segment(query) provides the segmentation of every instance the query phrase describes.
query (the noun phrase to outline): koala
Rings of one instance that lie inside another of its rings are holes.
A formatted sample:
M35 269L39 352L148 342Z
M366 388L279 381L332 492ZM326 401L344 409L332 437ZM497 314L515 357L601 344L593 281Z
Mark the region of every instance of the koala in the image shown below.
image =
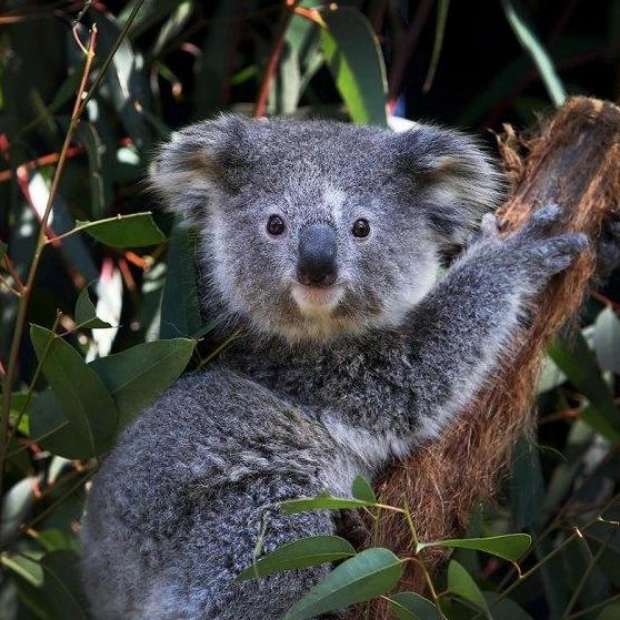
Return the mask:
M199 232L200 291L207 315L218 318L217 338L223 343L238 335L210 368L185 376L129 426L94 478L81 531L85 587L96 619L278 620L331 569L325 565L236 583L235 578L260 555L301 537L336 533L336 515L324 510L287 516L278 508L281 501L325 492L346 497L357 474L372 480L388 461L406 457L422 443L432 441L492 376L533 299L553 275L564 270L587 245L584 235L552 233L561 213L557 206L543 206L520 232L501 237L492 210L500 197L500 177L474 140L455 131L422 124L404 133L326 121L252 120L226 116L188 127L162 149L151 181L167 208ZM447 253L468 246L440 278L437 273Z

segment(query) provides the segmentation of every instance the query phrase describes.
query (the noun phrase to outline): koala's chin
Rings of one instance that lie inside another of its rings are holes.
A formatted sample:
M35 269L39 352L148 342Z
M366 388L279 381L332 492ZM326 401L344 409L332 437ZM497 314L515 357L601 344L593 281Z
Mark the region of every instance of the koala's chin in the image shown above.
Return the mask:
M340 286L328 286L314 287L296 283L292 285L291 294L301 314L309 318L314 318L320 320L327 318L333 313L344 297L344 289Z

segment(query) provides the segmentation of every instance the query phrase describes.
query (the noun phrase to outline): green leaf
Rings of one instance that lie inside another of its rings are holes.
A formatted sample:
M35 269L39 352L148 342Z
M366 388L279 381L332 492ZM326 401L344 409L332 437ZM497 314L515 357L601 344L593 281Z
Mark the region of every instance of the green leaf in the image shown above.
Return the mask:
M138 150L145 153L151 149L153 137L145 120L144 113L151 110L151 93L148 82L146 63L140 53L134 50L131 43L127 37L121 40L120 45L115 47L122 34L120 24L111 13L91 9L88 15L98 28L97 51L96 62L107 58L114 52L103 82L105 86L97 92L96 97L105 97L113 106L120 121Z
M347 606L369 600L385 593L395 586L402 574L404 563L389 550L382 548L373 548L364 551L341 564L330 573L285 615L284 620L301 620L314 617L319 614L340 609Z
M100 242L106 245L119 248L148 246L158 244L164 241L165 237L156 225L150 212L134 214L109 218L92 222L84 221L76 221L76 227L69 233L85 232Z
M391 608L396 614L400 620L438 620L441 616L435 605L429 600L414 592L401 592L387 598Z
M88 182L91 192L91 201L90 216L99 218L105 211L113 196L112 173L111 166L103 164L109 164L109 158L103 156L106 148L101 139L94 124L86 122L81 122L77 129L76 136L84 145L88 157L89 169L89 177Z
M522 436L518 440L513 452L511 474L509 482L509 489L512 523L515 529L522 530L541 523L545 516L541 509L544 504L545 494L545 487L538 448L531 443L526 437Z
M596 428L597 420L601 422L600 429L609 428L613 429L614 437L605 436L611 439L620 438L620 416L609 388L602 378L595 357L583 335L578 331L571 340L571 347L559 340L553 341L548 347L548 352L553 360L575 386L590 402L594 409L589 413L587 422Z
M0 261L1 263L5 255L7 250L7 244L1 241L0 242Z
M510 0L501 0L508 21L521 45L530 56L535 64L551 100L556 107L562 106L566 98L566 91L561 81L551 58L532 28L516 10Z
M439 0L435 32L435 37L432 55L427 76L423 88L424 92L428 92L432 85L443 46L445 32L449 6L449 0Z
M447 583L449 591L472 603L477 607L488 612L488 606L486 600L481 591L473 579L465 569L455 560L451 560L448 567Z
M355 499L371 503L376 503L377 499L373 489L370 484L363 476L359 475L354 480L352 486L352 494Z
M620 375L620 320L609 306L600 313L595 322L593 340L594 348L600 368Z
M196 342L190 339L178 338L177 339L161 340L137 345L117 354L94 360L89 366L101 380L113 398L119 413L119 430L131 421L141 410L150 405L180 376L190 359Z
M220 111L227 104L227 95L230 84L229 74L234 63L233 59L236 52L235 35L239 27L237 23L239 16L238 6L233 2L220 2L214 15L203 46L200 61L196 66L194 102L192 113L193 120L197 121L213 115L216 111Z
M181 31L191 16L194 7L192 2L185 0L176 6L173 10L169 18L161 28L158 36L152 51L152 57L159 57L166 44L175 38Z
M109 328L113 326L97 317L95 307L90 298L88 288L86 286L80 293L77 300L74 315L75 322L79 328Z
M531 545L531 537L526 534L510 534L492 537L478 538L448 539L434 542L425 542L419 543L416 547L416 553L428 547L436 546L454 548L474 549L488 553L515 563Z
M496 602L500 595L496 592L492 592L484 591L483 594L491 611L492 618L504 620L532 620L532 617L522 609L519 605L509 598L504 598Z
M168 249L167 260L168 272L166 278L161 306L160 338L186 337L193 336L199 329L201 325L201 320L197 290L195 269L193 260L194 252L194 244L192 234L185 228L177 226L171 236Z
M287 500L280 503L281 508L285 514L292 514L320 509L333 510L352 509L361 508L374 505L374 503L357 499L343 498L333 497L327 494L313 498L303 498L292 500Z
M87 459L91 457L92 451L88 443L83 441L81 435L74 433L68 422L54 393L50 388L36 395L29 408L30 416L30 435L33 441L52 453L71 459Z
M77 351L62 339L43 327L31 325L30 336L45 377L49 383L68 423L71 432L83 445L89 456L95 456L107 450L117 429L118 413L114 400L95 372L84 361ZM31 428L35 420L31 411L30 420Z
M370 124L387 127L386 102L386 74L382 54L374 33L368 21L359 11L352 7L341 6L335 9L328 8L321 13L326 26L321 32L321 41L326 61L341 95L348 108L353 121L360 124Z
M352 545L343 538L336 536L313 536L300 539L282 546L259 560L240 574L236 580L243 580L255 577L259 577L287 570L305 568L354 556L356 552Z
M87 603L81 588L81 582L79 570L79 555L73 551L64 550L47 553L40 561L44 574L43 589L49 600L54 613L53 617L77 620L81 619L88 620Z
M43 572L38 561L38 555L28 553L27 555L23 553L11 555L7 554L0 555L0 562L6 567L35 587L40 587L43 582Z
M613 604L605 606L599 615L598 614L597 620L617 620L620 616L620 603L613 603Z
M155 24L160 21L173 10L174 5L168 0L144 0L138 12L129 29L129 34L133 39ZM131 0L124 5L116 20L122 25L125 25L136 6L142 0Z

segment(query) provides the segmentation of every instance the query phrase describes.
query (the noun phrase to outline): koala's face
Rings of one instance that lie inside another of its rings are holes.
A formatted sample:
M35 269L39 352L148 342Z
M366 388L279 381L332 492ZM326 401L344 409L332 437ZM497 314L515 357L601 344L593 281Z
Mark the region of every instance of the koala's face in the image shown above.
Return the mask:
M259 332L283 337L289 341L322 340L384 327L396 327L433 284L444 245L464 243L483 211L494 205L495 175L478 148L458 134L423 126L402 136L381 130L327 122L264 121L254 122L229 117L188 128L164 152L153 184L167 196L170 208L186 213L193 224L201 228L203 260L210 282L210 289L228 313L243 317Z

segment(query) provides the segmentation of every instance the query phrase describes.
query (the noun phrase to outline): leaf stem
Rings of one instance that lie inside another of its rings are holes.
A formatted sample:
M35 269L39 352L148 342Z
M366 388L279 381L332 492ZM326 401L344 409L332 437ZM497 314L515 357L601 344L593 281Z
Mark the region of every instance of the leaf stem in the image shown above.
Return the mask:
M591 559L579 582L575 588L571 598L567 606L563 615L563 619L566 620L570 617L570 613L577 602L580 595L590 575L603 554L610 545L617 531L617 527L611 529L610 533L606 541L599 548L596 554ZM590 551L589 546L587 548L589 553ZM587 547L587 542L583 542Z

